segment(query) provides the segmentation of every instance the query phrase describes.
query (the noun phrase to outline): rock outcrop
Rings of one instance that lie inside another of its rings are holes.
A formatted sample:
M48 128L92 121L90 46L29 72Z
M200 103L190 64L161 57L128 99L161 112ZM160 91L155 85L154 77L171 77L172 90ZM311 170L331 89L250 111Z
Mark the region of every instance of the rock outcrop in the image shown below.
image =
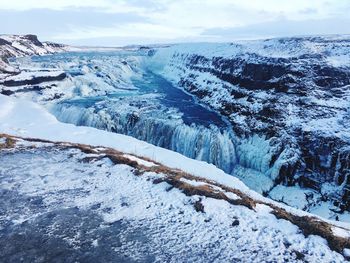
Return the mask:
M68 46L49 42L40 42L36 35L0 35L0 73L7 74L18 74L19 70L12 66L8 64L8 59L12 57L39 55L51 54L56 52L65 51L68 49Z
M236 134L242 138L249 138L257 134L269 141L271 149L270 166L278 169L278 176L268 175L274 179L275 184L297 185L313 188L320 192L324 199L331 200L341 210L350 210L349 190L350 186L350 106L349 90L350 80L350 39L346 36L341 37L315 37L276 39L225 44L199 44L177 45L170 48L158 51L154 58L155 61L165 60L161 72L184 89L199 98L203 102L229 119Z

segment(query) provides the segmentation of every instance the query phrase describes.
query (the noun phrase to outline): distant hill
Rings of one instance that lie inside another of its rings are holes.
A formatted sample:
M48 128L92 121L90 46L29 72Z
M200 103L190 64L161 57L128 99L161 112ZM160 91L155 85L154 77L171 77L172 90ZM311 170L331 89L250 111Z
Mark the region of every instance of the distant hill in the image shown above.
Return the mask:
M19 73L19 70L8 64L8 58L12 57L16 57L36 55L41 55L50 54L58 52L67 51L70 46L49 42L43 42L39 41L36 35L0 35L0 73L7 74L14 74Z

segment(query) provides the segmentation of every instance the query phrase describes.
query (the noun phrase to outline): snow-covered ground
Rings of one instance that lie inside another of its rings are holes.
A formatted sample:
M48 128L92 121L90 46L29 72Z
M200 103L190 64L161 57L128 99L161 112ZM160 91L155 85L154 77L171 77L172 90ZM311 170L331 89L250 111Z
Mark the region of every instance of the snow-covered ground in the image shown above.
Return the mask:
M84 163L84 158L92 158L91 154L85 154L76 149L59 149L48 143L37 143L19 142L16 149L0 151L0 176L2 197L7 199L0 202L7 211L1 215L0 233L2 250L0 258L18 260L22 257L30 261L42 262L53 260L94 261L177 262L265 262L280 261L343 262L344 258L340 254L330 251L325 240L316 236L305 237L291 222L275 219L267 206L259 205L255 211L242 206L234 206L225 201L198 196L189 197L176 188L172 189L168 183L153 184L152 181L162 175L154 173L146 173L141 176L135 176L132 167L123 164L115 165L107 158ZM199 199L204 208L204 212L196 211L194 205ZM41 245L37 244L43 240L48 240ZM18 240L15 247L14 239Z

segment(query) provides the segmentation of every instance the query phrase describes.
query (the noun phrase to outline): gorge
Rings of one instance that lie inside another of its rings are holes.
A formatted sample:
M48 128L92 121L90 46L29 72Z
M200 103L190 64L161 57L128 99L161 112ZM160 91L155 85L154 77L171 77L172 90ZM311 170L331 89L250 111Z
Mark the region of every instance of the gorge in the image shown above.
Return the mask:
M21 73L7 76L0 82L2 94L26 98L42 104L60 121L82 126L90 126L135 137L161 147L176 151L189 157L211 163L228 173L239 178L252 189L273 199L328 218L349 221L350 200L349 195L350 180L349 87L350 78L349 63L349 53L350 39L346 36L334 37L315 37L276 39L220 44L184 44L155 47L140 47L109 50L77 50L49 55L12 59L10 65L20 69Z

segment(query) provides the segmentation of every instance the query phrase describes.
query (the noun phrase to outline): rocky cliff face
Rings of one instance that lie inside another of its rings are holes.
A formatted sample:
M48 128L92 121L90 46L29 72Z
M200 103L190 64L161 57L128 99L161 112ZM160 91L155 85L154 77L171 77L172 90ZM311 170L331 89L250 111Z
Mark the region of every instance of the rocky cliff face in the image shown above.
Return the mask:
M272 153L269 158L270 167L277 167L278 175L273 177L275 184L296 185L313 188L320 192L323 198L330 200L341 210L350 210L350 130L350 37L310 37L308 38L292 38L245 42L230 44L203 44L177 45L157 52L154 61L165 61L160 68L162 73L187 91L199 98L203 102L227 117L230 121L236 134L243 138L249 138L255 135L259 135L269 142Z
M8 59L12 57L28 56L37 55L44 55L67 50L68 46L49 42L40 42L36 35L0 35L0 74L15 74L19 73L19 70L8 64Z

